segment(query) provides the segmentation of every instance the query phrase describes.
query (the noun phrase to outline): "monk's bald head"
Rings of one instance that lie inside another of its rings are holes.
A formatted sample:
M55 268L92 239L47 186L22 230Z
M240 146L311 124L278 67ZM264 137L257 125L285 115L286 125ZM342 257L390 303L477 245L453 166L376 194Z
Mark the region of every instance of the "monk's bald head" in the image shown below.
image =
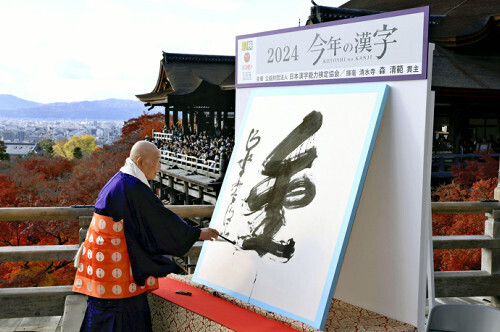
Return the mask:
M130 157L134 163L137 163L139 157L144 158L151 155L155 155L156 154L158 150L156 146L152 143L147 141L137 141L133 146L130 152Z
M140 141L135 143L130 152L130 158L144 174L147 180L151 180L155 179L158 172L161 168L160 159L161 161L161 155L159 150L154 144L147 141Z

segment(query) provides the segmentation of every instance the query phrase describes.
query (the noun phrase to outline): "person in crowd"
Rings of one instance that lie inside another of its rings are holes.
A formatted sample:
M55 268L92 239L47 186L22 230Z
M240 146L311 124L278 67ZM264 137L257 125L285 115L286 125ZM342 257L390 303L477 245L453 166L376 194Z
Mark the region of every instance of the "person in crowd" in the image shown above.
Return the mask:
M170 140L159 140L155 143L159 149L164 151L168 151L193 157L195 157L206 163L210 163L219 160L222 146L226 149L226 157L229 159L233 150L234 144L234 137L214 136L210 136L206 135L202 136L194 135L190 135L182 136L178 134L178 130L175 127L167 131L172 135Z
M200 228L189 225L173 212L166 208L150 188L148 181L154 179L160 168L160 153L155 144L147 141L138 141L132 148L124 166L109 181L102 189L96 201L94 214L85 240L75 258L75 266L77 270L73 287L74 292L88 295L86 314L81 326L81 331L151 331L152 327L149 307L146 292L158 288L158 278L163 277L175 270L175 265L167 255L183 256L197 240L216 240L219 232L211 228Z

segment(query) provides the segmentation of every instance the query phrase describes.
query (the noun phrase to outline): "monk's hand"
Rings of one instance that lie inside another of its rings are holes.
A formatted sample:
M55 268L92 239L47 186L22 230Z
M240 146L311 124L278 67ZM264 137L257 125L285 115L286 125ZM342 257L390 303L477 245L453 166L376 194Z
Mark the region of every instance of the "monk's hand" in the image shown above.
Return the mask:
M219 233L216 229L210 228L201 228L201 232L199 238L199 240L216 240L219 234Z

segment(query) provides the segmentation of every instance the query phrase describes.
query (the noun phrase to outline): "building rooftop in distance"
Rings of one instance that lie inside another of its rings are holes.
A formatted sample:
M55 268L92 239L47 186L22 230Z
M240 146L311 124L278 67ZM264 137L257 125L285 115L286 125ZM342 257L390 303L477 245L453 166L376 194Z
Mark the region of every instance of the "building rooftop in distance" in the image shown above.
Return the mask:
M14 142L16 143L5 142L6 149L6 153L10 155L11 156L24 156L28 154L30 152L36 151L38 148L38 143L28 143Z

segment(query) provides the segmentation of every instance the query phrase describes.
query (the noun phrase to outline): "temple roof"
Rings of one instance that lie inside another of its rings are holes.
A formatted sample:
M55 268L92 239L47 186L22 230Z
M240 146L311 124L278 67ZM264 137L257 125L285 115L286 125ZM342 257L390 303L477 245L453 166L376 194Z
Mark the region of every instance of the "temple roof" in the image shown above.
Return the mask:
M436 45L433 58L433 64L432 85L434 89L439 88L456 88L486 90L500 90L500 57L496 56L482 56L458 54L447 48Z
M313 5L309 19L309 23L318 23L379 13L426 6L430 7L429 33L430 41L438 43L447 43L447 46L457 46L474 43L490 34L498 34L500 22L500 0L471 0L467 1L461 0L401 0L397 1L377 0L351 0L338 8L319 5L312 1Z
M208 84L217 86L222 90L234 89L235 56L207 55L169 53L163 52L163 58L160 62L160 68L156 85L152 92L135 96L140 100L150 104L166 104L169 96L181 96L193 93L204 82Z

